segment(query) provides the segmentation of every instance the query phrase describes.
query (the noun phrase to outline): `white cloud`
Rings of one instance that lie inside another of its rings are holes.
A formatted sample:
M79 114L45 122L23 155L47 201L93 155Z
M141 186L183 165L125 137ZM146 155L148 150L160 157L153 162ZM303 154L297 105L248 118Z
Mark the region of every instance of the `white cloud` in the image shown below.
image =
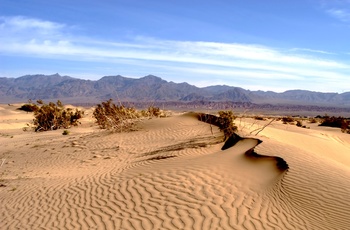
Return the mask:
M214 76L221 77L222 81L232 78L255 80L263 84L269 84L268 81L281 82L294 80L301 83L305 80L309 80L328 82L348 82L349 65L336 59L323 58L324 54L329 54L328 52L306 49L299 49L285 50L253 44L225 43L198 41L180 41L162 40L145 37L138 37L127 42L108 42L100 40L96 40L71 34L70 28L66 25L53 22L18 16L20 17L0 17L0 54L5 55L35 57L40 57L61 60L71 60L79 62L89 62L110 63L116 65L123 65L134 66L137 73L137 68L147 69L147 73L153 73L158 68L164 71L172 71L173 75L187 73L206 76ZM315 55L305 55L305 51L313 53ZM344 87L350 88L350 84L343 86ZM58 68L55 72L60 71Z
M302 51L300 52L304 51L312 53L324 54L329 55L335 55L335 53L330 52L322 50L318 50L303 48L293 48L291 49L289 50L293 52L298 52Z
M2 20L1 26L5 27L21 29L28 29L33 28L43 30L56 30L65 27L63 24L56 23L54 22L41 20L39 19L31 18L20 16L16 16L14 17L0 17L1 22Z
M350 1L348 0L320 0L320 2L319 2L322 9L325 13L338 20L343 22L348 23L350 22Z
M339 9L333 8L335 9L331 9L327 10L327 13L336 18L344 22L350 22L350 11L349 11L345 9Z
M0 31L5 31L9 34L20 36L40 36L44 38L49 37L55 36L62 35L62 31L68 28L63 24L38 19L25 17L21 16L16 16L14 17L0 17Z

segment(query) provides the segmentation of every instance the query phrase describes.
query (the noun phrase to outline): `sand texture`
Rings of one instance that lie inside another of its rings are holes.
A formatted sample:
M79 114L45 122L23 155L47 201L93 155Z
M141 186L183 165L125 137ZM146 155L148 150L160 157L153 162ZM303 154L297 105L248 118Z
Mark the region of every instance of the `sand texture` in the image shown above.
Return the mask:
M38 133L21 130L33 115L15 110L15 106L1 105L0 110L0 211L0 229L350 229L350 135L341 133L339 129L311 126L310 130L274 122L256 136L249 135L250 131L263 126L255 121L247 119L239 123L239 133L241 137L234 146L223 150L223 135L217 127L198 120L194 114L180 114L165 118L143 120L137 124L134 132L114 133L98 129L89 113L82 121L82 126L70 129L70 135L63 136L61 130Z

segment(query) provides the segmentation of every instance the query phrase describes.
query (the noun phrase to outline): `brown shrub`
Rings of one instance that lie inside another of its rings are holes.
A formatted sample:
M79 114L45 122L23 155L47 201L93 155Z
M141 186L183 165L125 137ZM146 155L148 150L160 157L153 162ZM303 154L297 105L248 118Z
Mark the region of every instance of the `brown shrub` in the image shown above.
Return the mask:
M134 119L140 117L136 110L132 107L126 107L123 105L118 106L113 103L112 98L107 101L97 105L93 113L97 123L101 129L112 129L117 131L121 131L130 129L134 123Z
M161 116L161 111L159 107L150 106L147 110L143 110L141 111L141 115L144 117L157 117Z
M295 121L294 118L287 116L289 117L284 117L281 119L283 123L284 124L293 123Z
M33 122L35 131L43 131L54 130L62 128L68 129L72 126L75 126L79 124L78 118L79 120L84 115L83 111L79 111L78 109L74 110L69 108L65 109L62 103L58 100L56 104L50 101L49 104L45 104L42 100L38 100L34 112L34 118Z
M218 120L220 125L219 126L220 130L224 132L225 138L225 139L229 137L234 134L237 130L237 126L235 126L234 121L236 117L234 115L232 111L218 111L220 119Z

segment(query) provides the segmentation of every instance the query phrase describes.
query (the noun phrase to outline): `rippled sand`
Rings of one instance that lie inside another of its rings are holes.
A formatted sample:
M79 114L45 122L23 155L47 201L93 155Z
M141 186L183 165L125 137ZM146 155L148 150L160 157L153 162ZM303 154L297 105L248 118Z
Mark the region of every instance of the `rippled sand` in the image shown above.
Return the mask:
M303 129L295 126L273 123L256 136L248 135L249 131L263 126L263 123L247 119L238 125L242 138L232 147L222 151L223 135L216 127L200 121L192 114L175 115L171 117L140 121L135 131L124 133L114 133L99 130L89 115L83 119L82 126L70 129L70 135L64 136L61 130L39 133L21 131L26 122L32 119L31 115L7 105L0 105L0 186L0 229L224 229L350 229L350 135L341 133L338 129L314 127ZM287 163L289 169L278 166L279 159Z

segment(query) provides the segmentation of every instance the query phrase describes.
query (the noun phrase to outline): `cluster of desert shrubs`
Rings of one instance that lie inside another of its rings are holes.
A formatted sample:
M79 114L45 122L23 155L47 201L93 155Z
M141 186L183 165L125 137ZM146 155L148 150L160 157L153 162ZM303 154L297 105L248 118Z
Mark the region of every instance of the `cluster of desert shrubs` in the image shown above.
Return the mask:
M141 116L146 117L158 117L162 116L162 112L159 107L149 106L148 109L145 110L141 110Z
M319 126L326 126L331 127L340 128L342 132L350 134L350 118L346 118L339 116L338 117L334 116L327 116L329 115L322 116L318 115L318 116L307 119L308 123L319 123ZM280 120L285 124L294 124L299 127L306 128L310 128L303 125L303 121L306 119L291 117L283 117L278 120Z
M135 119L139 117L139 115L135 109L131 107L127 107L123 105L115 105L111 99L107 101L97 105L94 110L93 115L95 118L98 125L101 129L114 129L118 131L123 131L123 129L129 129L133 124Z
M146 117L150 118L151 117L160 117L162 114L161 110L157 107L151 106L147 108L149 109L138 111L134 107L130 106L126 106L122 104L118 105L115 104L111 98L105 102L98 104L95 108L93 115L98 125L102 129L107 129L116 131L121 132L130 130L138 119Z
M73 126L80 124L79 119L83 117L84 113L83 111L77 109L65 108L61 101L45 103L41 100L39 100L34 103L30 101L26 104L22 105L19 109L27 112L34 112L33 126L32 126L35 131L44 131L62 129L60 128L67 129ZM150 106L147 109L139 111L131 106L126 106L121 103L117 106L112 99L108 100L96 105L93 115L96 120L96 122L101 129L108 129L118 131L127 131L131 129L137 120L143 118L158 117L165 116L158 107ZM225 111L219 111L217 116L205 114L200 114L200 119L215 125L219 127L224 134L226 139L232 135L237 131L237 126L233 123L236 118L232 111L229 110ZM350 134L350 120L349 118L330 116L326 115L308 119L309 123L320 123L320 126L327 126L340 128L342 132ZM299 127L310 128L303 125L302 120L294 117L286 116L276 120L280 120L285 124L294 124ZM265 118L260 116L255 116L254 120L265 120ZM69 134L68 130L64 130L63 134L65 135Z
M286 116L287 117L282 117L281 119L283 123L284 124L288 124L296 122L294 121L296 120L292 117Z
M34 118L32 124L27 125L37 131L44 131L62 129L68 129L72 126L76 126L80 124L79 119L83 117L84 113L82 110L67 108L66 109L59 99L56 103L50 102L47 104L41 100L37 100L35 104L31 101L17 109L34 113ZM93 115L96 120L96 122L101 129L112 129L118 131L125 131L130 129L137 119L147 117L159 117L164 115L158 107L150 106L145 110L138 111L133 106L124 106L123 104L117 105L113 103L112 99L106 101L96 105ZM67 135L69 134L69 130L64 130L62 134ZM27 130L27 127L23 130Z
M34 113L33 127L36 132L41 131L56 130L62 128L67 129L73 126L77 126L79 123L79 119L83 117L84 112L77 109L74 110L70 108L65 108L61 101L59 99L56 103L50 102L47 104L42 101L43 100L38 100L36 103L30 102L20 107L19 109L25 111Z
M345 118L340 116L339 117L331 116L327 116L327 115L322 117L320 116L317 117L322 119L320 126L324 126L340 128L342 132L350 134L350 119Z

